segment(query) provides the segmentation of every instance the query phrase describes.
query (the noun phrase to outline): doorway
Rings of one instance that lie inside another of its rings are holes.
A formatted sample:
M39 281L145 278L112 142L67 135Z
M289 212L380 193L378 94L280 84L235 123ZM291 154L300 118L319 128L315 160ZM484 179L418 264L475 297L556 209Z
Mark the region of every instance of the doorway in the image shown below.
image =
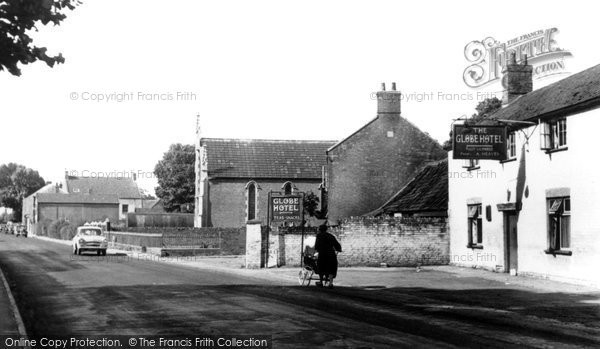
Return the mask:
M504 237L505 245L504 252L505 250L504 267L504 271L512 275L516 275L518 270L518 245L517 222L517 215L516 211L504 211Z

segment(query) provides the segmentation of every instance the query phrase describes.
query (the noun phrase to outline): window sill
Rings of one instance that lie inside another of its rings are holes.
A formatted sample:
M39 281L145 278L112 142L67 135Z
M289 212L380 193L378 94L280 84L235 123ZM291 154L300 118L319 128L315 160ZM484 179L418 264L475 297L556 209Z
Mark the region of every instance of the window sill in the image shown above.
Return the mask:
M548 249L543 251L547 254L550 254L554 256L559 255L571 256L572 255L572 251L566 250L554 250Z
M502 164L516 161L518 159L515 157L511 157L513 158L509 158L504 160L500 160L500 164Z
M467 247L467 248L476 249L483 249L483 246L481 245L472 244L468 244Z
M568 147L564 146L566 147L562 147L554 149L549 149L545 151L546 154L550 154L558 152L567 151L568 149Z
M468 171L479 170L480 168L480 166L475 166L473 167L462 167L464 168Z

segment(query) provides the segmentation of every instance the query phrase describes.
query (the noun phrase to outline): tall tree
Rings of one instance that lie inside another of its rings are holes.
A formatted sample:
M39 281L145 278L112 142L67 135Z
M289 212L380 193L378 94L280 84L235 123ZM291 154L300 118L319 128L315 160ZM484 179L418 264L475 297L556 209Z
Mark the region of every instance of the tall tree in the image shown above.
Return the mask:
M502 107L502 101L496 97L488 98L478 103L476 107L475 106L476 113L472 114L471 118L467 121L476 121L482 119L491 115L496 111ZM448 151L452 150L452 132L450 132L450 139L444 142L443 146L442 144L443 149Z
M0 0L0 71L6 70L13 75L20 76L21 71L17 63L26 64L33 63L39 60L43 61L51 67L58 63L64 63L64 59L60 53L56 56L47 55L47 47L37 47L29 35L31 30L37 31L40 24L45 25L50 24L59 25L66 17L65 11L74 9L82 3L78 0Z
M0 202L3 206L13 209L15 220L21 221L23 198L30 195L45 185L44 179L40 176L38 172L21 165L13 163L0 165Z
M155 190L157 197L163 200L165 209L168 212L193 210L195 191L195 174L194 170L195 162L195 149L193 145L183 145L179 144L172 144L167 152L163 154L163 159L156 164L154 171L158 181L158 186Z

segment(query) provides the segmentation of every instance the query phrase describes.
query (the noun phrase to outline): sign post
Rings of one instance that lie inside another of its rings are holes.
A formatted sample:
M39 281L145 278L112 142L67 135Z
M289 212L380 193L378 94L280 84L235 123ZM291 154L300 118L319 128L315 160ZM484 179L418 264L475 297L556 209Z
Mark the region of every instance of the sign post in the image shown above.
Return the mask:
M453 125L452 139L453 159L476 159L499 160L505 160L507 151L507 135L506 126L491 125Z
M270 226L271 222L283 222L300 223L302 228L301 247L301 266L303 262L304 226L304 202L305 196L304 192L295 192L299 194L290 194L286 195L279 192L270 191L268 199L269 205L267 214L268 216L268 225Z

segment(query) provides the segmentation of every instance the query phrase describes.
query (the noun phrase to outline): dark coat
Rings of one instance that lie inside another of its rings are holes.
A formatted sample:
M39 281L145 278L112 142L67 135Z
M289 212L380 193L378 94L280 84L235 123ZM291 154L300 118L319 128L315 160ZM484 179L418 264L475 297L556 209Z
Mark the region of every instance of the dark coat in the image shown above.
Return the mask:
M335 278L337 274L338 264L336 253L342 251L340 243L337 240L333 235L327 232L319 232L316 237L315 246L315 250L319 253L317 263L319 271L319 274L331 275Z

